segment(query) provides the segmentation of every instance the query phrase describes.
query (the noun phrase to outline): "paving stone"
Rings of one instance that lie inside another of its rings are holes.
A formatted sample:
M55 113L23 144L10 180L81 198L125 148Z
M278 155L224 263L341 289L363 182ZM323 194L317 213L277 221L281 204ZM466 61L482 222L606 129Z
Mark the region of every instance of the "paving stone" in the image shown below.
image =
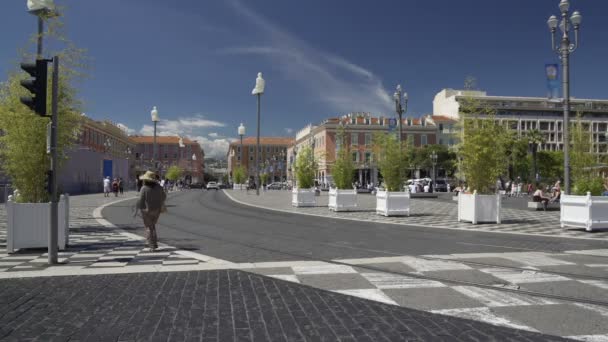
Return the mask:
M461 308L470 308L484 306L481 302L447 287L445 288L421 288L399 289L388 289L382 290L385 294L399 305L411 308L422 310L450 309Z
M298 275L297 277L302 284L309 285L318 288L329 290L365 289L373 289L377 288L366 279L366 278L359 274L355 273L356 274L333 274L311 275Z

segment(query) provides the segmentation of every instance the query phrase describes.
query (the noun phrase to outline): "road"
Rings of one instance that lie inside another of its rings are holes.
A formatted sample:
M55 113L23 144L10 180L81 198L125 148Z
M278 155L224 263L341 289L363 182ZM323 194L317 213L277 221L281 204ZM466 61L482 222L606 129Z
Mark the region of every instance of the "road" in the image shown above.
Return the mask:
M348 221L289 214L249 207L234 203L220 191L186 191L171 194L168 212L161 217L158 229L161 241L176 247L191 250L217 258L235 262L256 262L302 260L306 258L322 260L380 257L386 256L466 253L489 253L534 251L557 252L573 250L608 248L608 242L509 234L498 234L407 226L399 226L368 222ZM132 202L125 202L105 208L102 215L111 222L118 225L133 225Z

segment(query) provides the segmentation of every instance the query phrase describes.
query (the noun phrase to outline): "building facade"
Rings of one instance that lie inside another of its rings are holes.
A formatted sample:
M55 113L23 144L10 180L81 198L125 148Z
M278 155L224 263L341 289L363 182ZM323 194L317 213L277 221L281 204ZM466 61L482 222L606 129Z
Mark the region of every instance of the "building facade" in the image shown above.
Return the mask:
M482 108L490 108L496 112L496 119L521 135L528 131L536 129L545 135L546 142L540 146L540 150L553 151L563 151L563 108L561 100L533 97L488 96L485 91L468 91L448 89L444 89L435 96L433 103L433 115L438 116L444 116L458 121L461 104L468 96L478 102ZM592 140L592 152L602 156L608 155L608 145L606 139L608 132L608 100L586 99L571 98L571 123L580 115L584 127L589 130Z
M288 172L290 180L294 181L294 165L298 150L306 146L312 147L318 166L316 182L322 186L328 186L333 183L331 172L332 166L335 162L337 152L342 144L346 144L349 148L356 170L352 180L362 186L378 183L378 171L375 161L372 139L376 132L393 132L398 135L398 122L394 118L380 117L375 117L368 113L350 113L338 118L328 118L316 126L310 125L297 132L294 145L288 149ZM417 119L404 117L402 125L402 141L408 141L414 146L418 147L437 143L437 127L435 123L425 117ZM337 141L338 130L344 128L344 141Z
M131 154L135 147L134 143L130 140L126 132L115 124L109 121L96 121L82 114L81 128L75 146L67 154L67 159L60 169L58 176L58 185L62 191L72 194L99 192L103 191L103 177L109 177L113 178L118 177L123 178L127 187L132 185Z
M182 169L186 182L194 183L203 181L204 157L204 151L197 141L182 137L182 142L185 147L180 147L180 136L156 136L156 147L157 145L156 158L154 158L154 136L130 136L131 141L135 144L135 148L133 152L134 164L134 175L138 176L149 170L157 168L162 178L169 167L176 165Z
M286 164L287 156L287 148L293 144L294 138L278 137L260 137L260 145L258 157L260 169L260 173L269 173L269 182L284 181L287 176ZM254 179L256 173L255 166L255 157L256 137L248 137L243 139L242 146L240 140L234 141L230 143L227 156L228 162L228 172L231 183L232 179L233 170L240 166L244 167L250 180Z

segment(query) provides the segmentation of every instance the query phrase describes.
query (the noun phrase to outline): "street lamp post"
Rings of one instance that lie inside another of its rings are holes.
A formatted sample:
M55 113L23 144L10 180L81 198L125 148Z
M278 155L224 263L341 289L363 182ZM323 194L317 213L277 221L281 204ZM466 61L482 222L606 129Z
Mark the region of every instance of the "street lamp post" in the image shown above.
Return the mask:
M431 159L433 167L432 174L432 192L435 192L436 182L436 169L437 159L437 155L435 151L433 151L431 155Z
M32 14L37 16L38 24L37 49L37 59L42 59L43 49L43 39L44 23L43 16L47 16L50 14L55 14L55 8L54 4L52 0L28 0L27 3L28 11Z
M240 137L240 155L239 153L240 161L239 166L242 165L243 161L243 137L246 133L246 129L242 122L238 128L238 134Z
M394 93L394 97L396 109L396 112L399 118L398 128L399 132L399 137L398 142L399 140L400 149L402 149L402 116L407 110L408 97L407 93L402 93L401 85L397 85L396 92Z
M256 79L256 84L251 94L257 97L257 131L256 150L255 154L256 176L255 184L256 182L256 195L260 196L259 195L259 188L260 184L259 181L260 177L259 162L260 135L260 106L261 96L264 92L265 86L265 81L262 77L262 73L259 72Z
M157 171L156 156L157 158L157 145L156 141L157 131L157 122L160 121L157 108L155 105L151 111L151 120L153 121L154 127L153 145L153 149L152 164L155 170L153 171Z
M191 183L193 182L193 178L192 176L194 173L195 169L193 165L194 165L194 163L197 159L196 154L193 154L191 158L191 171L192 169L191 176Z
M561 60L563 75L562 84L563 90L563 120L564 180L565 194L570 194L570 169L569 146L569 119L570 105L569 62L569 55L577 49L578 45L579 28L582 20L582 17L579 11L574 11L568 19L570 4L568 0L560 0L559 7L561 14L561 21L558 22L558 18L553 14L547 21L552 37L552 48L558 55ZM556 30L558 26L562 32L561 42L556 45ZM574 43L571 43L570 37L571 25L574 27Z

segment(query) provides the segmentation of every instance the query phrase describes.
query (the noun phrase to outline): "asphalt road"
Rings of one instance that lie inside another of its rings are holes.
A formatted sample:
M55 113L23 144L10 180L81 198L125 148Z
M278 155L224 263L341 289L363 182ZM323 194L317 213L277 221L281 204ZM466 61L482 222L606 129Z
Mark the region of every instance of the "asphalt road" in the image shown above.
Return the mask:
M220 191L199 191L194 190L170 194L168 212L162 215L158 226L159 239L163 242L178 248L195 251L209 256L234 262L256 262L302 260L308 258L319 260L407 255L466 253L539 251L556 252L571 250L608 248L608 242L509 234L499 234L408 226L400 226L376 223L338 220L277 212L244 206L233 202ZM114 224L132 229L134 233L143 234L141 219L134 219L132 215L133 200L106 207L103 211L103 216Z

